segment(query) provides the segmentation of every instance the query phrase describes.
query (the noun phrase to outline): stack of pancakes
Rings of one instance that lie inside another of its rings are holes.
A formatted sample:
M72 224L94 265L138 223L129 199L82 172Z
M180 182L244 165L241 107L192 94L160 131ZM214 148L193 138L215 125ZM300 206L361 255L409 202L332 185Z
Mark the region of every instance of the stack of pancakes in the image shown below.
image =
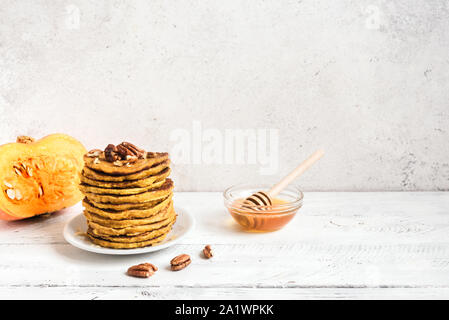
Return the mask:
M154 245L166 237L176 220L176 216L172 202L173 184L172 180L167 178L170 173L168 153L145 153L139 158L126 156L112 162L104 151L94 150L84 156L85 165L81 175L80 189L85 196L83 203L85 209L84 214L87 220L88 226L87 234L92 242L103 247L114 248L136 248Z

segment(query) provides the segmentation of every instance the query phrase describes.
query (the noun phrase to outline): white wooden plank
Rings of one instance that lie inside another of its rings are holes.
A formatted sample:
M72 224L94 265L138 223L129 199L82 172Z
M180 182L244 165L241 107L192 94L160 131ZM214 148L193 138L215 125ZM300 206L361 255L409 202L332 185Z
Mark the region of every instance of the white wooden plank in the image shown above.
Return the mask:
M225 299L267 299L272 300L289 299L449 299L449 288L291 288L287 289L281 288L190 288L168 287L69 287L8 287L0 289L0 299L12 299L16 298L29 299L82 299L86 300L121 299L144 300L169 299L191 299L195 300L206 299L221 300L225 303Z
M439 243L375 245L349 244L326 244L305 243L301 244L274 245L264 244L213 245L217 256L210 260L201 259L200 253L202 245L181 245L153 254L126 257L104 256L81 252L77 249L65 244L58 244L47 246L30 246L6 245L0 247L2 259L0 263L0 268L7 277L0 277L0 286L24 285L28 286L67 285L94 286L130 286L148 284L159 286L176 285L191 287L282 287L324 286L357 287L369 286L398 287L449 287L449 247L445 244ZM131 278L124 274L129 266L146 261L152 262L160 268L155 277L146 280ZM169 260L179 253L189 253L194 261L187 269L176 273L169 270Z

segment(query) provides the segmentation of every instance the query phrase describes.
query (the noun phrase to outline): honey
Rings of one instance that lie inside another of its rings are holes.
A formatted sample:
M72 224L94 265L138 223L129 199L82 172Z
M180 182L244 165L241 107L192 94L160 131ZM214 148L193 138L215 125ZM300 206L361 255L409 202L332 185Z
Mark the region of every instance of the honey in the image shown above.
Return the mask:
M255 210L242 207L242 204L245 198L241 198L234 201L227 209L235 220L248 231L253 232L267 232L279 230L289 222L295 215L299 207L292 207L288 205L288 201L278 198L272 199L272 205L264 208L264 210Z

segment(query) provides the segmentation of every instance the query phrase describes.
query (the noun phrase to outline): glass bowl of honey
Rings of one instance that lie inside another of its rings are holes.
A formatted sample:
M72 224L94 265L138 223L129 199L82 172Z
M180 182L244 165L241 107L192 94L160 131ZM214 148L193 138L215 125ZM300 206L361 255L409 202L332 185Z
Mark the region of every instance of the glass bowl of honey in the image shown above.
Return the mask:
M245 199L255 193L262 190L269 190L270 186L265 186L245 184L241 184L230 187L223 192L225 206L235 221L243 227L246 231L257 232L269 232L278 230L284 227L287 223L291 221L297 212L302 207L303 199L303 194L296 186L290 186L286 188L272 200L272 205L266 206L259 206L251 208L241 206Z

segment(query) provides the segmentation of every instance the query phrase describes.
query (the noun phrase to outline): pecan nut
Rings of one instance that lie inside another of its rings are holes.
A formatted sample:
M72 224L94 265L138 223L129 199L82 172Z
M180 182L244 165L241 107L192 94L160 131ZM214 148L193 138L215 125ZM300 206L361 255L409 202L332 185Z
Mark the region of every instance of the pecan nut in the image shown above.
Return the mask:
M119 158L118 151L116 146L112 144L110 144L105 148L104 153L105 151L105 157L108 162L113 162L120 159Z
M190 256L186 254L181 254L172 259L170 263L171 265L171 270L174 271L178 271L183 269L188 266L191 262Z
M143 150L128 142L123 142L117 146L117 149L119 154L123 160L127 160L131 159L135 157L139 159L142 159L146 157L146 152Z
M133 152L122 144L119 144L117 147L117 151L122 159L123 159L129 156L135 156Z
M158 269L157 267L150 263L144 263L137 265L133 266L128 269L127 274L134 277L147 278L153 275Z
M118 162L122 160L126 160L130 163L133 163L139 159L143 159L146 158L147 154L145 151L128 142L123 142L117 146L110 144L106 147L104 151L106 160L113 163L117 166L121 166L124 164Z
M213 252L210 246L211 245L206 245L203 250L203 255L204 253L205 258L209 259L213 257Z

